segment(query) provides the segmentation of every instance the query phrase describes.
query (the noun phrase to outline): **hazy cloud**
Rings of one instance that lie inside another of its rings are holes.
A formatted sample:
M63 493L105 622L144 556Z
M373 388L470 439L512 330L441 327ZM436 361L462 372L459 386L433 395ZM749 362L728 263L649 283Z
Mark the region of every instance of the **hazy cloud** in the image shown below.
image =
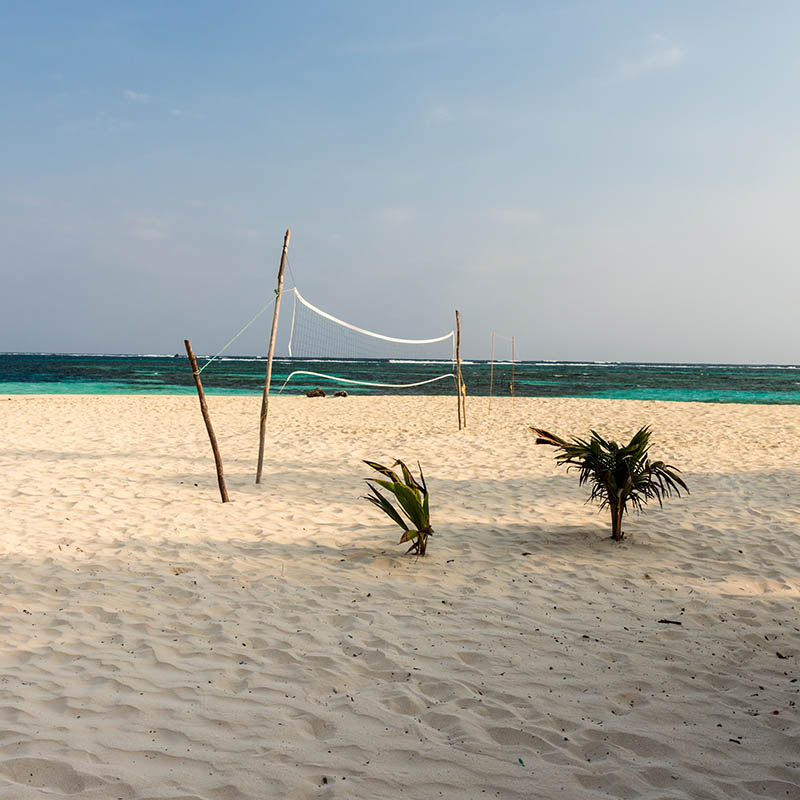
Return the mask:
M448 107L442 104L437 104L428 109L426 113L426 119L430 122L436 124L444 124L453 120L454 119L454 115Z
M12 194L5 199L9 206L27 210L36 210L44 205L40 197L28 194Z
M385 208L376 212L379 221L389 226L396 227L409 223L415 216L416 213L414 208L395 207L397 208Z
M190 119L203 119L203 115L189 110L177 108L171 108L169 114L175 118Z
M240 228L236 230L236 235L245 240L258 240L263 239L264 233L261 229L253 228Z
M142 214L129 217L128 222L128 232L131 237L143 241L161 241L169 237L169 227L166 221L153 215Z
M133 102L140 103L150 103L151 97L148 93L138 92L129 89L125 89L123 93L125 97L129 100Z
M488 214L492 220L500 224L519 227L528 227L536 225L540 222L541 218L540 212L534 209L519 207L509 207L507 208L491 209Z
M619 70L624 77L633 78L649 72L670 69L679 65L685 61L686 55L685 50L679 45L670 41L661 34L653 34L648 40L646 51L642 56L635 60L622 63Z
M445 34L433 35L427 35L355 41L343 45L343 52L353 55L368 54L375 54L383 56L393 56L404 55L421 51L439 50L456 40L454 36Z

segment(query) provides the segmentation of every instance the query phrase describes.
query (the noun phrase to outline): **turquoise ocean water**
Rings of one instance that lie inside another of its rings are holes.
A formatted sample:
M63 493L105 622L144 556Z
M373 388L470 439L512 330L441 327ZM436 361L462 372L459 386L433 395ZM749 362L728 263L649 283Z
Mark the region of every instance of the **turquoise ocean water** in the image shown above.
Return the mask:
M614 398L731 403L800 404L800 367L796 365L747 365L546 362L517 362L513 367L513 379L516 396ZM0 354L0 394L181 394L196 391L186 357L150 355L15 354ZM273 391L277 392L291 371L300 369L378 383L414 383L452 371L450 362L395 362L383 360L319 360L275 359L273 371ZM264 380L266 359L234 357L216 360L202 372L203 385L209 394L260 394ZM368 387L334 383L324 379L302 375L291 379L283 393L298 394L318 385L327 391L343 389L355 394L453 394L456 388L452 379L406 389ZM494 396L509 396L512 379L512 364L480 362L468 361L463 364L464 379L469 395L488 396L491 386ZM206 360L198 357L201 367Z

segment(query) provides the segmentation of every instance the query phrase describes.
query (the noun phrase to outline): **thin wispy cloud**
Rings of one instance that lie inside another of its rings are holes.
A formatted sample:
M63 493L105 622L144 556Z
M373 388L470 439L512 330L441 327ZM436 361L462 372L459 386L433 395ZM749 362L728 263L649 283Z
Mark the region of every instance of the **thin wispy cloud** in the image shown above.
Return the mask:
M132 102L145 104L150 102L151 98L149 94L142 92L138 92L130 89L126 89L123 93L126 98Z
M541 216L540 212L534 209L521 207L509 207L505 208L497 208L489 210L489 217L495 222L504 225L518 227L531 227L539 224L541 220Z
M13 194L2 199L10 206L26 210L32 210L40 208L43 204L42 198L28 194Z
M132 121L121 116L116 116L102 110L92 114L81 116L73 116L65 117L63 122L59 122L58 129L62 132L71 134L92 135L125 132L133 127Z
M166 220L150 214L137 214L128 217L128 234L133 238L142 241L150 242L163 240L169 237L169 226Z
M425 116L428 122L438 125L446 124L454 119L454 114L445 104L436 104L428 109Z
M188 110L179 108L172 108L169 112L172 117L186 119L203 119L202 115L197 113L193 111Z
M391 227L398 227L406 224L412 221L416 214L415 209L404 207L396 207L392 208L385 208L376 212L377 217L380 222Z
M248 240L261 240L264 236L264 231L256 228L238 228L235 232L241 239Z
M412 54L416 52L438 50L456 41L456 36L443 34L441 35L428 35L355 41L343 44L342 51L349 55L370 55L393 56Z
M647 73L675 68L684 62L686 58L686 51L682 46L671 41L661 33L650 36L644 53L637 59L624 62L620 65L620 74L626 78L635 78Z

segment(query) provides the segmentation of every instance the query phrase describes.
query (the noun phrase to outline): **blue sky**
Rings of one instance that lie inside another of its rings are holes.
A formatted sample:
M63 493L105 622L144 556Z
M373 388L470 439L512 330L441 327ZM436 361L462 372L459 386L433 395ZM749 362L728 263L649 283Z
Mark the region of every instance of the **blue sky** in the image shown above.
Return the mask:
M291 270L306 298L343 318L391 335L425 337L449 330L456 306L462 313L466 356L487 357L491 330L516 337L523 358L797 363L800 226L795 222L800 171L800 107L796 101L800 61L800 6L793 2L565 2L543 3L229 3L1 2L0 51L0 277L0 351L179 352L187 335L199 352L214 352L262 305L272 290L284 229L292 228ZM269 321L263 320L238 342L238 352L264 352Z

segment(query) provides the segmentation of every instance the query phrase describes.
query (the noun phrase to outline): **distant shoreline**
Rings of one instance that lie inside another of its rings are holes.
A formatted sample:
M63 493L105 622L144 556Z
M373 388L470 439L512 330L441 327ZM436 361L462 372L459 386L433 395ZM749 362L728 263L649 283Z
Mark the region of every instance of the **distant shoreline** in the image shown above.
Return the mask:
M792 365L652 363L636 362L497 361L462 360L462 369L468 397L510 397L512 382L515 397L560 397L743 404L800 405L800 367ZM0 353L0 394L112 395L135 394L168 395L194 394L195 388L185 357L160 354L122 355L19 353ZM283 392L294 396L318 387L329 393L344 388L351 394L382 395L450 395L455 393L451 361L393 359L292 358L280 357L274 361L272 392L277 394L296 369L316 373L291 376ZM265 358L227 355L208 364L203 371L203 382L208 395L249 395L262 393L265 373ZM201 369L209 359L200 356ZM436 377L443 378L435 383L425 383Z
M513 363L526 365L573 366L628 366L693 368L697 367L716 368L772 368L800 370L800 364L792 364L777 362L738 362L696 361L684 362L680 361L610 360L526 359L518 359ZM121 358L144 359L186 359L185 353L116 353L53 351L0 351L0 358L10 356L33 357L105 358L114 359ZM450 363L450 359L426 359L422 360L382 358L340 358L320 357L314 359L276 355L274 361L294 362L311 360L334 363L377 362L418 364L431 363ZM266 363L268 357L261 355L244 355L228 355L217 357L218 361L256 361ZM492 364L490 359L470 357L463 357L462 364ZM210 359L213 354L196 353L197 360ZM510 359L495 358L494 364L511 363Z

